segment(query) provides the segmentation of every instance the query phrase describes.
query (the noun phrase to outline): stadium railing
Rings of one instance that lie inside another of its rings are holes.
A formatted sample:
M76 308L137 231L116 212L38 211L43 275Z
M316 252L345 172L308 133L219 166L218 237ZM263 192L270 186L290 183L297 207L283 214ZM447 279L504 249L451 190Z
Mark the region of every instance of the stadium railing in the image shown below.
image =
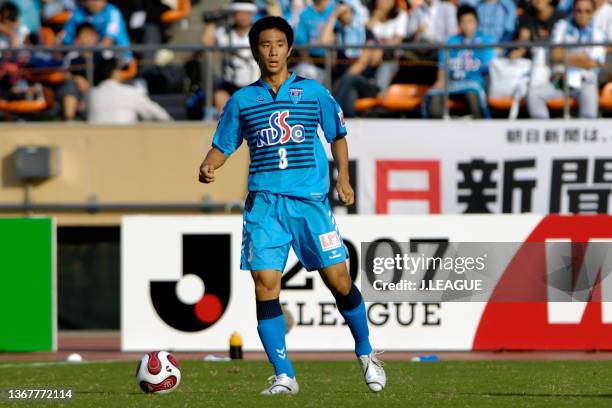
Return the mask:
M93 52L110 51L117 53L129 50L135 53L149 53L161 50L167 50L178 53L193 53L199 59L205 102L204 119L208 122L214 121L213 112L214 72L213 68L214 62L213 55L230 53L247 47L211 47L202 45L136 44L128 47L105 47L41 46L0 49L0 56L12 53L63 53L71 51L89 52L85 55L87 77L89 84L93 84L94 70L94 61ZM442 51L448 60L449 51L455 49L477 49L492 48L496 49L535 48L562 48L564 52L564 68L568 67L568 50L574 48L597 47L604 47L608 50L612 49L612 43L553 44L546 42L504 42L493 44L458 44L454 45L442 44L408 43L396 45L377 44L369 45L363 44L294 46L294 50L298 51L314 49L324 50L325 55L323 59L324 75L323 84L329 89L332 84L332 73L334 61L333 52L344 49L375 49L409 51ZM563 86L564 95L562 104L563 118L567 119L571 118L570 111L575 101L570 98L570 90L566 80ZM443 93L444 97L444 119L450 118L449 110L451 106L448 89L448 72L446 69ZM600 84L604 89L610 89L604 85L610 81L610 77L605 83ZM368 101L364 101L364 106L368 106ZM0 102L0 111L4 107ZM434 66L435 62L431 61L430 65ZM609 68L609 63L604 66ZM611 102L606 100L607 105ZM133 65L129 68L134 69Z

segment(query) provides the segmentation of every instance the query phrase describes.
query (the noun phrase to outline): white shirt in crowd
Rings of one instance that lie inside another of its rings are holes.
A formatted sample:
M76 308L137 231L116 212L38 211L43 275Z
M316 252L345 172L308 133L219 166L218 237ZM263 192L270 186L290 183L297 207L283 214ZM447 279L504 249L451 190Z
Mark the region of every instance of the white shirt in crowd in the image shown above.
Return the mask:
M605 35L607 41L612 43L612 5L607 1L596 10L593 16L593 24L602 31Z
M568 20L564 19L557 22L553 28L551 39L552 44L559 44L566 43L570 44L591 43L605 43L605 34L591 23L586 29L580 30ZM600 69L592 69L592 70L569 67L565 77L569 86L573 88L580 88L583 80L594 81ZM604 46L593 46L589 47L581 47L571 48L569 52L584 52L592 59L602 64L605 62L606 50ZM555 71L562 71L563 67L561 64L555 67Z
M223 68L223 77L224 81L228 82L238 87L244 87L258 80L260 73L258 65L254 59L250 48L246 48L226 55ZM249 47L248 33L241 37L235 30L229 30L223 27L218 27L215 33L217 45L222 47L231 46L240 46Z
M379 21L372 27L372 31L377 41L381 43L385 43L398 36L403 38L406 34L408 19L408 14L401 9L395 18L383 22Z
M126 85L112 79L107 79L92 89L90 96L88 121L92 123L99 124L115 124L120 125L137 123L139 119L146 120L168 121L172 120L168 113L159 105L150 99L143 90L132 86Z
M455 5L449 1L431 0L430 2L424 1L409 15L406 35L410 37L415 34L422 24L426 27L425 32L416 34L415 40L421 41L445 43L448 37L457 34L457 16L456 18L457 9Z
M21 47L25 45L25 41L30 33L29 29L23 23L17 28L16 37L16 46ZM4 34L0 34L0 49L10 48L11 44L10 43L10 38Z

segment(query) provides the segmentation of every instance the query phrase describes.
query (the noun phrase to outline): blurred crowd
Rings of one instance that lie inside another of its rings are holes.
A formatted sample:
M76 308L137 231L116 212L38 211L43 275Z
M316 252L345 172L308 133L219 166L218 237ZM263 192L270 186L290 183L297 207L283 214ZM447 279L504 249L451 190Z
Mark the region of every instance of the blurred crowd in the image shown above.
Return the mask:
M315 46L292 54L291 71L327 84L347 116L407 116L439 118L448 113L486 119L492 116L546 118L563 110L565 93L571 97L567 103L575 115L584 118L598 117L604 108L602 101L612 102L608 48L603 44L612 43L612 5L606 0L417 0L231 0L218 9L202 13L200 37L191 42L216 47L248 47L248 31L256 20L268 14L285 17L295 29L295 45ZM23 117L27 105L68 121L88 119L93 122L128 123L138 120L170 120L169 114L149 97L146 90L156 92L162 82L185 77L186 107L190 119L203 117L203 70L197 55L187 59L177 72L144 66L143 61L159 60L159 53L105 52L88 53L77 50L65 53L3 52L0 56L0 108L6 118ZM171 25L189 17L194 0L125 1L97 0L0 0L0 49L33 45L126 46L133 43L162 44L169 42ZM260 72L248 48L224 53L215 74L213 102L218 115L233 92L257 79ZM450 44L453 49L375 47L380 44L391 45L410 44ZM535 46L489 47L485 45L516 42L536 42ZM339 51L327 51L317 46L340 45ZM137 78L144 78L144 86L132 86ZM462 44L477 45L476 49L461 49ZM553 46L562 43L577 45L567 48ZM350 47L364 44L373 46L365 49ZM86 68L88 61L94 61L89 73ZM325 68L331 63L331 77ZM547 43L553 47L536 46Z

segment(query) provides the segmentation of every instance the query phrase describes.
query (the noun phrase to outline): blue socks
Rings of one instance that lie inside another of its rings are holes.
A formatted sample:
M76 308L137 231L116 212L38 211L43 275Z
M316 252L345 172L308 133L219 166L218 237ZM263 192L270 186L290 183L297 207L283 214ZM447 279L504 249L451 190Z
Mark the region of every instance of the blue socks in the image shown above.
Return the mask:
M256 302L257 308L258 332L268 358L275 370L275 375L285 374L294 379L295 374L286 349L285 341L286 325L278 298L273 300L261 301Z
M294 370L288 356L285 341L286 324L278 299L263 301L256 301L257 307L258 332L268 358L274 368L276 375L285 374L291 378L295 377ZM350 291L347 295L334 294L338 309L349 327L355 342L355 352L356 356L368 355L373 351L369 341L369 332L365 306L360 292L353 284Z
M347 295L334 294L338 309L348 325L355 341L355 352L358 357L362 355L368 355L373 351L369 339L369 332L365 306L361 294L354 284L350 291Z

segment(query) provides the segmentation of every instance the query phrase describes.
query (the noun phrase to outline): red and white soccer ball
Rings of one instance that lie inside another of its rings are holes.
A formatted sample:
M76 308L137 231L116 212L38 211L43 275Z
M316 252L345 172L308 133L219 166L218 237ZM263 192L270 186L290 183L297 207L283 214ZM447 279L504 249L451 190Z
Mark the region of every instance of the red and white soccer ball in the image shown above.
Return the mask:
M136 380L138 385L145 393L166 394L175 390L179 385L181 378L180 366L176 358L168 352L162 351L153 351L143 356L139 362L136 372Z

